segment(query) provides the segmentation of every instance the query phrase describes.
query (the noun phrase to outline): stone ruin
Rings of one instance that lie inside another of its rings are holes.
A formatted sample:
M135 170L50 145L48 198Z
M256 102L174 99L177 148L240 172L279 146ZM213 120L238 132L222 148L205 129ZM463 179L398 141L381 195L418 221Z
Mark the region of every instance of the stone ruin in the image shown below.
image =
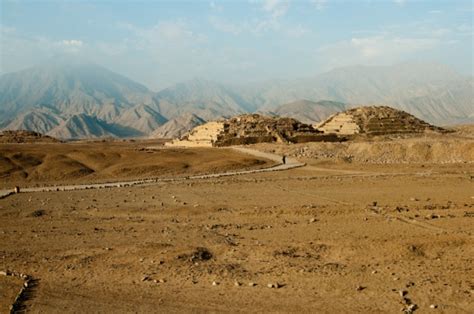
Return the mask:
M4 130L0 132L0 143L39 143L37 142L52 143L59 142L59 140L49 136L36 132L24 130Z
M385 106L369 106L356 108L332 115L325 121L315 127L302 123L296 119L283 117L269 117L257 114L247 114L220 121L210 122L196 127L179 139L166 144L170 146L203 147L216 147L276 142L285 143L299 143L324 141L329 142L344 141L352 138L357 135L363 135L367 136L397 134L410 134L423 133L428 131L439 132L446 132L444 129L434 126L419 119L408 113Z
M256 114L246 114L221 121L210 122L196 127L179 139L166 144L170 146L205 147L216 147L262 143L276 142L287 143L300 143L314 141L339 141L344 139L334 134L327 135L310 125L302 123L292 118L287 118L269 117Z
M386 106L369 106L365 107L360 107L348 110L344 112L334 114L316 127L320 131L326 134L334 134L346 136L360 134L369 135L379 135L417 133L423 133L428 131L439 132L445 132L444 129L437 127L419 119L414 116L403 111Z

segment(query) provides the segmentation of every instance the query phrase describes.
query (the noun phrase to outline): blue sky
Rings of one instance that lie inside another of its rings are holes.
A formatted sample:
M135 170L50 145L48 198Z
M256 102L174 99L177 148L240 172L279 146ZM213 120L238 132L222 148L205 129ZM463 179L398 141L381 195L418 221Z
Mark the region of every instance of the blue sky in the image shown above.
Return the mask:
M313 76L336 67L352 65L390 65L407 61L432 61L447 64L466 75L473 75L473 2L461 0L428 1L414 0L312 0L308 1L286 0L194 1L41 1L1 0L0 44L0 73L12 72L41 63L55 56L65 54L95 62L144 84L155 91L177 82L197 77L223 82L243 83L272 79L288 79Z

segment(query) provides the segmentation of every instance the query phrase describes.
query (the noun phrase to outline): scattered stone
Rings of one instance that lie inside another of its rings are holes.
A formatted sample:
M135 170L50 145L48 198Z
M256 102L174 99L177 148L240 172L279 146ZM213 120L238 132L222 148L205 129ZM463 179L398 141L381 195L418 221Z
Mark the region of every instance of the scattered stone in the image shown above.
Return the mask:
M366 287L359 285L356 287L356 291L361 291L365 289L366 289Z
M432 213L428 215L427 214L426 219L436 219L441 218L441 216L433 213Z
M234 284L234 286L241 286L241 283L237 281L235 281Z
M405 312L408 313L412 313L417 309L417 305L415 304L411 304L406 308Z
M186 259L194 263L201 261L206 261L210 260L213 256L212 254L207 248L203 247L199 247L195 249L195 251L189 254L181 254L177 256L177 259Z
M315 218L311 218L309 221L309 223L313 223L317 221L317 219Z
M401 297L405 297L403 296L407 295L408 292L405 290L399 290L398 292L400 296Z
M29 215L32 217L40 217L44 215L45 215L46 212L44 210L40 209L34 211Z
M430 307L432 309L436 309L438 306L435 304L431 304Z
M251 281L248 285L248 286L253 287L257 285L256 283L252 282Z
M148 276L148 275L144 275L142 278L142 281L148 281L152 279Z
M410 201L419 201L419 199L414 197L412 197L411 196Z
M215 281L214 282L213 280L212 285L215 286L219 285L219 283Z

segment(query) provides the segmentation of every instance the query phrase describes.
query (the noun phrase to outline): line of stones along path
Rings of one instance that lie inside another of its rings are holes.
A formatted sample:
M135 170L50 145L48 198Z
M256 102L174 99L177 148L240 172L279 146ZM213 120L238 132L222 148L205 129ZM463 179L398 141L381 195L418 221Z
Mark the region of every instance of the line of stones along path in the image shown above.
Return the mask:
M67 191L75 190L108 188L132 186L143 185L152 185L158 183L182 180L191 180L215 178L264 172L279 171L305 166L306 165L293 158L286 158L286 163L282 164L282 156L270 153L263 152L253 149L242 147L233 147L231 148L239 152L252 155L256 157L269 159L278 163L278 164L270 167L259 169L240 171L236 171L208 174L189 176L185 177L165 178L156 178L135 180L107 183L81 184L71 185L49 186L39 187L23 188L19 189L21 193L34 192ZM13 190L0 190L0 199L16 193Z

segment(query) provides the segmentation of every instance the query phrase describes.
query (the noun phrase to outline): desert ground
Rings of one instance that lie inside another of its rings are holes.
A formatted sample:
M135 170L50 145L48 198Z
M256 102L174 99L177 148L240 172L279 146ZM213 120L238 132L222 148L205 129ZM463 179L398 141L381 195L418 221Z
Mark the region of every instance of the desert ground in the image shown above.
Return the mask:
M14 144L8 143L0 144L0 189L12 188L17 185L26 187L77 183L110 182L155 177L167 177L184 176L215 172L265 167L268 161L257 159L252 156L238 154L228 149L217 150L195 149L155 149L163 147L163 141L156 140L146 141L120 141L88 141L65 143L42 143Z
M358 312L474 313L474 143L472 128L466 127L460 133L416 138L389 138L348 143L258 144L252 148L292 156L307 165L289 170L194 180L183 179L140 186L13 194L0 200L0 271L28 274L33 280L18 310L32 312L284 312L351 313ZM190 173L212 173L273 166L273 162L227 149L152 149L150 143L137 141L132 143L99 143L2 144L2 187L94 182L153 176L173 176L182 178ZM8 312L22 284L18 276L0 276L0 313ZM61 172L65 164L71 167L67 172ZM41 162L31 162L33 156Z

